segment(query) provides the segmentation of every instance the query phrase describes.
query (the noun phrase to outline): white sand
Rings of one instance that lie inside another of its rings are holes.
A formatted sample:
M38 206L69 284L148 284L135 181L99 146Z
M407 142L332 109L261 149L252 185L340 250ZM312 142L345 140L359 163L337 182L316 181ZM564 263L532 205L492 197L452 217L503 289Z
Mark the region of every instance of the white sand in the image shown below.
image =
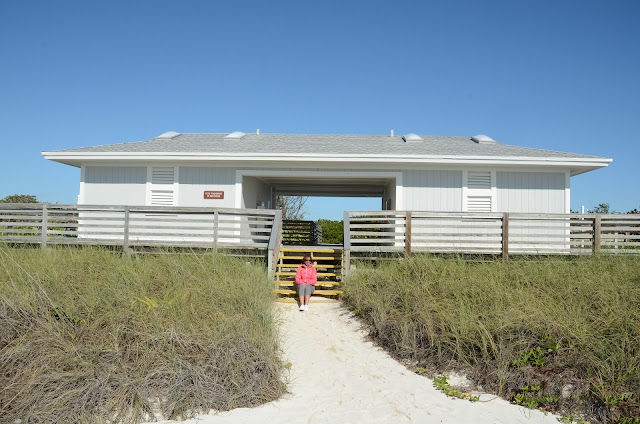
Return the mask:
M413 373L366 339L366 334L352 315L338 303L311 303L309 312L299 312L295 304L277 304L276 308L282 318L281 326L285 360L291 362L288 388L290 393L281 399L255 408L243 408L221 413L201 416L184 422L191 424L218 424L325 423L329 424L358 423L500 423L558 424L556 416L520 407L483 393L480 402L449 398L434 388L431 380Z

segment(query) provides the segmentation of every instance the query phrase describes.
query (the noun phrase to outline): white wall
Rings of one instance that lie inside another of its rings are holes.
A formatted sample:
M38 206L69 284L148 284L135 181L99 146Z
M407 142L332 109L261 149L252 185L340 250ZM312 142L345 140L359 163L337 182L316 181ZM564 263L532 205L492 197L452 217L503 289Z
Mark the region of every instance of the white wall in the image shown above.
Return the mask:
M550 213L566 213L568 193L566 173L560 172L538 172L496 171L495 211L502 212ZM404 184L405 209L421 211L463 211L463 171L451 170L416 170L414 171L404 171Z
M565 188L566 184L566 173L554 172L514 172L498 171L496 175L497 201L497 212L549 213L565 213L567 209Z
M397 194L397 183L395 179L386 184L384 198L382 199L383 205L383 210L402 210L403 208L401 204L399 209ZM387 206L391 206L388 209Z
M147 166L87 166L82 170L81 177L81 189L78 204L113 205L121 205L144 206L146 197L146 190L147 170Z
M413 170L411 171L404 171L403 175L404 197L405 207L400 209L422 211L462 211L462 171L448 170Z
M408 170L401 172L378 171L314 170L300 170L256 169L204 166L180 166L178 174L179 182L176 206L184 206L232 208L237 207L256 208L257 201L270 201L270 187L257 178L261 175L284 176L308 175L354 177L393 177L398 187L391 183L386 186L385 198L392 198L391 208L395 210L440 211L463 211L463 170ZM496 172L495 204L497 212L563 213L568 210L569 192L567 172L548 172L503 170ZM148 174L146 165L128 166L99 166L87 165L82 168L79 204L134 205L145 205ZM204 199L204 191L224 191L224 199ZM243 186L240 191L240 181Z
M256 209L258 201L263 202L271 202L271 187L255 177L243 176L242 201L241 208ZM273 209L274 205L271 205L271 209Z
M178 206L187 207L199 207L234 208L235 200L235 168L221 167L194 167L180 166L179 179L180 186L179 191ZM224 191L224 199L204 199L204 191Z

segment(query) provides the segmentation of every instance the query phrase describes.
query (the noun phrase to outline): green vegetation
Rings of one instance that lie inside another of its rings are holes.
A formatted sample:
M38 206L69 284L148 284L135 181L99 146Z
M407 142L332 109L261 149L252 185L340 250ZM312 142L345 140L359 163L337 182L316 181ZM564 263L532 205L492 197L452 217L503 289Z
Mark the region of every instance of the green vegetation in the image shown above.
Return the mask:
M539 408L545 405L554 404L559 401L559 396L547 395L543 394L543 387L540 385L526 385L519 390L514 396L513 401L517 404L533 409Z
M127 258L106 250L87 248L11 249L0 246L0 417L9 421L78 423L139 422L161 414L165 418L184 418L203 412L253 406L279 398L286 389L281 377L284 367L279 358L276 327L272 314L273 294L263 264L252 265L235 258L189 254L135 256Z
M344 239L344 234L343 221L338 221L323 219L319 219L317 223L322 229L322 239L323 243L338 244L342 244Z
M19 194L15 194L13 195L9 195L2 199L0 199L0 203L38 203L37 197L33 195Z
M434 385L438 390L442 392L448 396L462 399L466 399L472 402L479 401L480 397L476 395L471 395L470 393L462 392L456 389L450 385L448 381L447 376L441 375L434 378Z
M263 263L251 264L235 258L192 254L125 256L105 249L85 248L12 249L0 247L0 417L27 422L131 423L156 418L185 418L201 412L257 405L280 397L286 389L280 375L292 366L279 359L276 328L271 309L273 297ZM401 261L386 261L375 266L359 262L345 285L345 302L367 324L380 344L421 374L432 375L437 388L446 394L473 400L477 398L450 385L445 375L449 370L463 371L473 382L518 404L560 413L563 422L640 423L640 257L633 256L469 261L463 259L417 255Z
M376 266L360 262L345 284L345 303L369 324L372 336L394 355L411 366L433 376L455 370L463 372L478 385L516 403L594 422L633 422L640 417L640 272L640 257L629 256L570 258L515 258L509 261L468 261L461 258L447 258L432 256L413 256L406 260L381 263Z

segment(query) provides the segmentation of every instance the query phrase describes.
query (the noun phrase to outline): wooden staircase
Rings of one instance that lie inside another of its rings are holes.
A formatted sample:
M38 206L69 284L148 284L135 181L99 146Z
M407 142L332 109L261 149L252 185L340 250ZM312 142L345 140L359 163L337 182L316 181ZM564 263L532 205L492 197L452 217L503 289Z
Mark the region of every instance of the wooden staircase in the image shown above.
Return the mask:
M283 246L280 251L276 267L274 292L279 295L278 301L296 303L298 298L295 285L295 277L297 268L301 264L304 254L309 253L317 270L318 280L315 291L311 298L311 302L328 301L335 301L343 292L340 287L343 274L342 264L343 252L342 246Z

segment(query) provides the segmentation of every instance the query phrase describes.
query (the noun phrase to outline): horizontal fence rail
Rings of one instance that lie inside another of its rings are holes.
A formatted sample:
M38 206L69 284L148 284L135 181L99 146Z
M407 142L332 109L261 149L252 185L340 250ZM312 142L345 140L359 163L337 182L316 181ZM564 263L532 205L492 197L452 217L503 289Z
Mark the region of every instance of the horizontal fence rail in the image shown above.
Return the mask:
M183 247L268 250L275 218L281 216L273 210L123 206L84 205L14 204L0 204L0 242L48 245L74 245L93 244L122 246L126 250L138 247Z
M315 221L295 220L282 220L282 243L286 245L314 245L319 244L322 240L322 229Z
M416 252L514 255L556 254L577 255L602 254L640 254L640 214L548 214L386 211L368 212L344 212L344 248L347 265L351 255L364 256L379 253L409 254ZM283 237L283 225L280 211L259 209L243 209L83 205L16 204L0 204L0 242L48 245L87 245L96 244L122 246L124 250L158 246L265 250L270 264L277 253Z
M405 253L418 252L484 254L499 254L506 258L510 254L568 254L573 255L596 254L640 254L640 215L604 214L543 214L394 211L345 213L345 249L355 255L359 253Z

